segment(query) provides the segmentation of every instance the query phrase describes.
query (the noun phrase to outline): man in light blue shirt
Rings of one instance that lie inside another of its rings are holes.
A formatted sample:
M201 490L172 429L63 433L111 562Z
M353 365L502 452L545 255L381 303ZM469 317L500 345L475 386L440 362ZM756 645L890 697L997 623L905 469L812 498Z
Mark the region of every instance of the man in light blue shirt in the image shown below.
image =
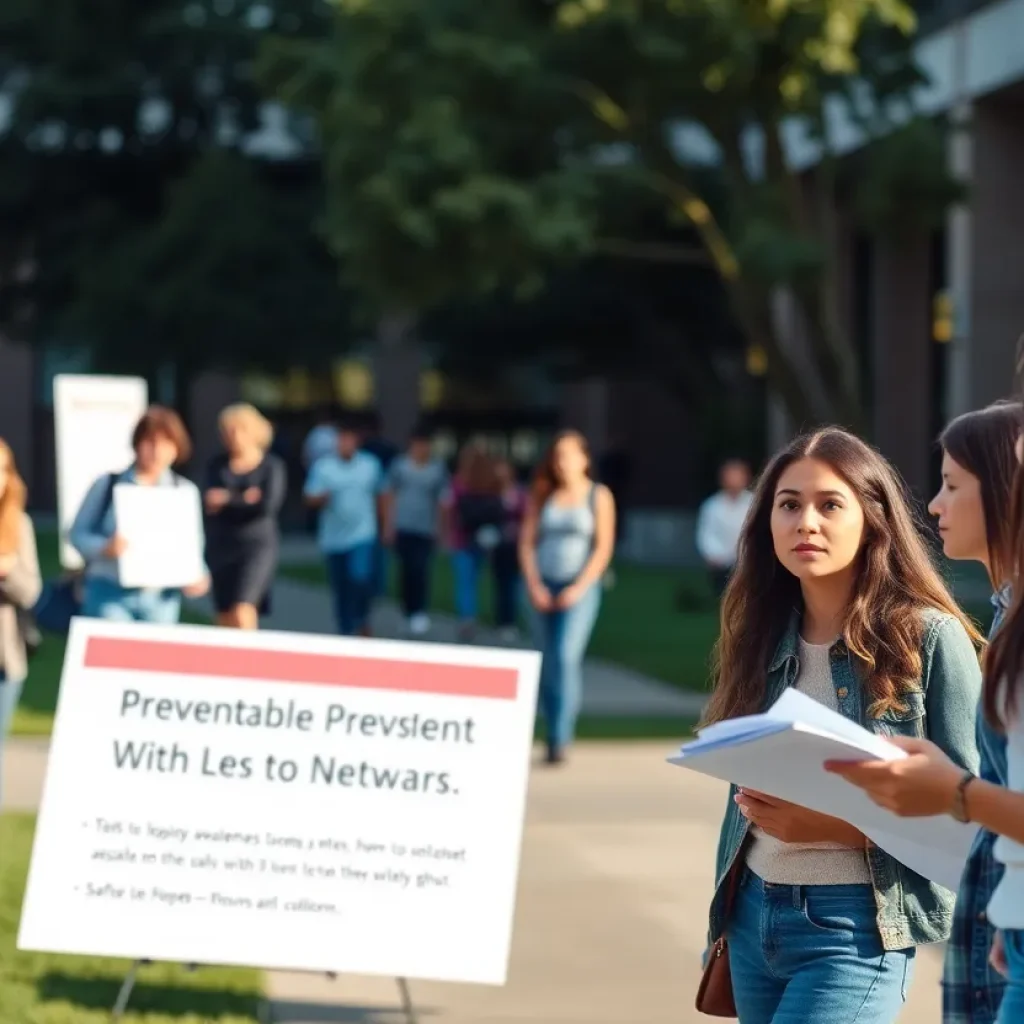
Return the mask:
M359 450L359 434L350 423L339 428L337 454L320 457L311 468L304 489L305 500L310 507L319 510L319 546L325 557L328 581L340 635L369 635L368 620L372 595L373 556L383 510L384 472L376 456Z

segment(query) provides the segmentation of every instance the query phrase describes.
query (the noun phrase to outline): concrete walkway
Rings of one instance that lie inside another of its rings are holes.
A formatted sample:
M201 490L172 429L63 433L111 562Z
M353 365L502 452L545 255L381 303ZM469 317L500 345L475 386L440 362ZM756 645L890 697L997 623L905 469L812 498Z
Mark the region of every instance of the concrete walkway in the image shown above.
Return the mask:
M503 989L413 982L410 987L423 1024L664 1024L697 1024L708 1021L693 1009L718 830L725 794L725 786L665 764L671 743L583 744L563 770L535 769L531 780L509 980ZM334 982L317 975L270 973L266 979L269 1018L279 1024L404 1024L394 983L390 979L346 976ZM5 754L6 793L10 807L34 808L45 763L45 743L14 740ZM933 1024L940 1019L941 948L924 948L918 957L911 997L900 1024Z
M697 718L706 699L703 694L686 692L621 666L588 658L584 671L583 714L592 716L641 717L675 716ZM279 576L274 586L271 614L264 621L264 628L332 635L336 629L328 597L323 587ZM398 608L390 601L378 603L372 622L375 635L387 638L408 639ZM433 616L431 633L424 639L446 643L459 643L457 622L451 616ZM481 629L475 640L477 644L489 646L529 646L525 638L511 643L492 629ZM207 600L195 604L204 614L212 615L212 607Z

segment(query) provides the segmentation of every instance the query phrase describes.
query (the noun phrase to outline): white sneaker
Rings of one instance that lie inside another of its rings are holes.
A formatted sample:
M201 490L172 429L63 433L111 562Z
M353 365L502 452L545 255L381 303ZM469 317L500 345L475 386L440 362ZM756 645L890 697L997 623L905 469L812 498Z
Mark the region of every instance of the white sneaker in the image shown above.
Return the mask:
M409 622L409 629L410 633L417 636L421 636L429 632L431 624L429 616L425 613L417 613L410 617Z

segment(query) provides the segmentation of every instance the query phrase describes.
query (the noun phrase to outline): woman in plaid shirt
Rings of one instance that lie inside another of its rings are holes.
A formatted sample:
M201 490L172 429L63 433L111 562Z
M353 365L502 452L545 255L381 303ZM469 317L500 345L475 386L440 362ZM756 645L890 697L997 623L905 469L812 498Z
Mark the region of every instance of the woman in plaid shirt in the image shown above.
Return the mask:
M1022 428L1021 404L1004 402L959 417L946 428L940 439L943 450L942 487L928 508L937 519L945 553L950 559L978 561L985 566L994 587L992 634L1000 626L1010 602L1009 580L1014 557L1014 539L1010 518L1014 477L1018 466L1016 447ZM943 987L943 1024L995 1024L1006 984L989 960L995 932L988 919L988 904L1003 875L1003 865L992 855L997 835L980 828L963 872L944 964ZM1000 786L1007 786L1007 740L979 714L977 727L982 779ZM841 772L882 802L881 779L876 771L863 778L850 768L842 767ZM910 779L902 798L913 805ZM953 784L957 786L963 773L954 769ZM886 786L891 787L897 780L889 777ZM906 808L891 808L905 814Z

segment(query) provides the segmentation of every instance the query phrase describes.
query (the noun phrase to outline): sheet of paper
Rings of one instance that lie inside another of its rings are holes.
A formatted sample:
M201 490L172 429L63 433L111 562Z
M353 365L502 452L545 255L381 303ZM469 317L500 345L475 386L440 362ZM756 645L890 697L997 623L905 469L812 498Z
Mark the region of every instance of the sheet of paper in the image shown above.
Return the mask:
M895 759L906 755L896 747L795 691L787 691L786 697L762 718L763 726L752 719L740 733L684 745L672 763L736 785L766 793L848 821L907 867L952 890L958 888L960 876L977 827L959 823L946 816L902 819L875 805L862 790L824 771L823 764L828 759Z
M191 486L142 487L130 484L119 484L114 487L113 497L116 527L128 544L118 563L119 580L124 587L181 588L198 582L205 575L202 511L198 492Z

